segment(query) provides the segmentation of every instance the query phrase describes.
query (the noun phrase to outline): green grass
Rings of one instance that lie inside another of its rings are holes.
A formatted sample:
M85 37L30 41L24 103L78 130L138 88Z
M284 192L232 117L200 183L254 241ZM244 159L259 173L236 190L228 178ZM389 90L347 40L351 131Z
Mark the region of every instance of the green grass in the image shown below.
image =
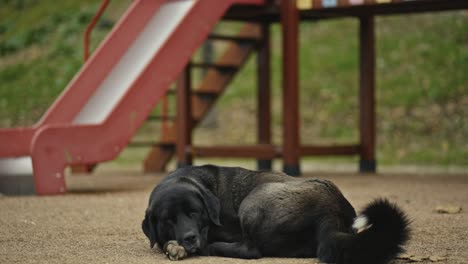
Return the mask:
M377 111L378 145L377 154L379 162L385 164L418 164L467 165L468 149L468 47L468 11L382 17L377 19ZM27 126L37 121L68 83L82 65L82 38L85 27L100 4L92 0L69 0L65 1L43 0L4 0L0 6L0 127ZM301 141L308 144L343 143L355 143L358 138L358 37L358 23L351 19L341 19L301 24L300 51L300 78ZM252 56L242 71L227 90L217 105L215 117L218 121L214 125L195 130L195 142L202 144L243 144L255 142L255 56ZM273 142L281 143L281 31L279 25L273 25L272 32ZM130 2L121 0L112 2L104 18L114 22ZM147 124L140 131L137 137L145 140L158 138L159 125ZM118 161L124 163L135 163L145 156L145 150L126 151ZM105 27L98 27L92 36L92 46L96 47L109 29ZM241 26L223 22L216 30L234 32Z
M0 36L0 125L4 127L23 125L30 125L38 119L64 88L82 65L83 61L83 33L86 26L94 15L94 13L98 6L96 1L65 1L59 3L53 0L29 1L10 1L0 8L0 26L3 30ZM105 34L107 30L98 27L92 36L92 47L95 47Z

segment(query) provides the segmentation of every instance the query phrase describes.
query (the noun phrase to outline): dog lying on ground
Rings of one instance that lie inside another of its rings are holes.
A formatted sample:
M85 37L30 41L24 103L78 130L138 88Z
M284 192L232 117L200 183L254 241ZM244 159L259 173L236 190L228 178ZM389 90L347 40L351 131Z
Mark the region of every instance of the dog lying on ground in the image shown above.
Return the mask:
M409 221L405 214L395 205L383 199L372 201L357 217L354 209L334 184L328 180L294 178L279 172L258 172L241 168L221 167L207 165L181 168L171 173L158 184L151 193L142 228L152 247L156 244L173 260L178 260L190 255L217 256L250 259L265 257L317 257L321 262L344 264L377 264L386 263L402 251L402 247L409 238Z

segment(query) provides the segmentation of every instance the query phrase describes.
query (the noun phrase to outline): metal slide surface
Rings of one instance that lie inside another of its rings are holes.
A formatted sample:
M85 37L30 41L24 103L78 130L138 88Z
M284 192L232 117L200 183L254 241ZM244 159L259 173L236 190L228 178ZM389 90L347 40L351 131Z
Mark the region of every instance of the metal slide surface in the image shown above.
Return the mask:
M95 163L112 159L127 145L130 139L188 62L193 54L229 7L234 4L262 4L264 0L135 0L110 33L38 123L32 127L0 130L0 156L32 156L36 190L37 194L50 194L66 192L66 188L63 171L67 165Z

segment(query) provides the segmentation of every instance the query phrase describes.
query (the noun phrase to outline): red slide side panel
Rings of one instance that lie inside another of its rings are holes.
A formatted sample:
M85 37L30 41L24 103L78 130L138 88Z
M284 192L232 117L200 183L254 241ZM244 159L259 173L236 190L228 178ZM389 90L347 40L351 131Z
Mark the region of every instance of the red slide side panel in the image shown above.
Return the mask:
M7 128L0 130L0 157L10 157L25 156L29 154L30 146L33 136L36 131L34 128Z
M194 2L193 6L136 80L132 84L113 110L104 123L97 125L87 125L55 124L47 125L40 129L34 137L31 151L33 160L34 175L37 194L58 194L66 191L63 170L67 165L97 163L115 158L128 143L131 137L143 123L155 105L159 101L190 59L192 55L201 44L214 26L232 4L237 3L260 4L264 1L254 0L227 1L213 0L199 0ZM156 0L142 0L134 2L135 8L143 7Z
M127 50L153 15L166 0L153 0L151 1L133 1L132 4L106 38L93 54L93 56L87 61L62 93L55 101L37 124L32 127L4 129L0 130L0 157L28 156L30 153L31 144L33 136L39 128L47 124L71 124L73 120L100 85L106 76Z
M0 157L6 157L25 156L29 155L33 136L40 127L49 124L70 124L92 96L104 79L123 55L144 27L161 5L172 0L150 0L148 1L133 1L132 4L106 38L80 70L61 95L57 98L38 123L31 127L0 129ZM244 4L262 4L263 0L236 0L217 1L197 0L200 2L208 1L211 5L220 7L229 6L235 3ZM202 21L206 18L200 15L198 20ZM190 30L186 33L191 34Z

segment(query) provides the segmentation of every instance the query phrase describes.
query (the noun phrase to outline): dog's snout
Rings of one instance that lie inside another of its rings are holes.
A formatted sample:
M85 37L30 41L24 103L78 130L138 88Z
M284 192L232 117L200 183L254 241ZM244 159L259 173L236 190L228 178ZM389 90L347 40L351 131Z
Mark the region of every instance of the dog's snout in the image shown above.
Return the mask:
M190 244L194 244L196 242L197 238L197 237L194 232L190 232L186 234L185 234L183 239L184 239L185 242Z
M187 251L187 252L192 254L197 252L200 248L200 240L198 236L195 232L188 232L183 236L183 240L182 244Z

